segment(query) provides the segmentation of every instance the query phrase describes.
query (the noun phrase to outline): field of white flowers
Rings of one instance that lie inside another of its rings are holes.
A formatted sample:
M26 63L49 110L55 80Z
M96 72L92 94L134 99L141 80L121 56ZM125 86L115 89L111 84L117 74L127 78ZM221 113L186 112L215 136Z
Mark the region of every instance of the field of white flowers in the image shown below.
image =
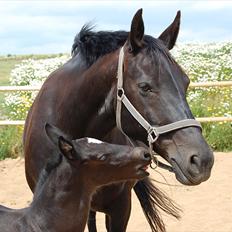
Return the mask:
M68 56L62 55L64 56L53 58L36 60L30 59L22 61L22 63L18 65L12 70L10 80L11 85L19 85L23 86L27 85L34 86L41 86L44 81L49 75L52 72L58 68L70 58ZM22 119L22 121L26 117L28 110L32 103L37 93L38 92L28 92L25 91L21 92L17 92L6 94L4 105L4 108L7 109L8 115L10 119L15 119L19 120Z
M175 48L173 52L173 55L189 76L192 82L220 81L232 80L232 43L216 43L214 44L189 44L181 45ZM188 98L190 104L193 108L196 117L209 116L232 116L232 103L231 105L232 93L231 88L222 88L208 87L206 88L202 88L189 91Z
M192 82L219 81L232 80L232 45L231 41L226 43L204 44L182 44L178 45L173 49L172 54L188 75ZM197 88L188 91L188 100L195 117L226 116L232 116L232 90L230 87L222 88L209 87L207 88ZM55 70L69 59L68 55L59 57L47 59L35 60L29 59L16 66L12 71L10 81L12 85L41 85L50 73ZM15 93L6 94L3 107L9 119L25 119L28 110L36 95L36 92L13 92ZM223 151L224 150L232 150L231 140L232 142L231 123L221 122L219 123L208 123L203 125L204 133L208 141L214 149Z
M183 44L176 47L173 52L173 55L189 76L192 82L219 81L225 81L232 80L232 45L231 41L226 43L200 44ZM211 87L201 88L191 89L188 93L188 100L195 117L215 117L219 116L232 117L232 88L230 87L219 88ZM221 122L217 123L203 123L203 132L207 140L215 150L224 151L232 150L232 124L229 122Z

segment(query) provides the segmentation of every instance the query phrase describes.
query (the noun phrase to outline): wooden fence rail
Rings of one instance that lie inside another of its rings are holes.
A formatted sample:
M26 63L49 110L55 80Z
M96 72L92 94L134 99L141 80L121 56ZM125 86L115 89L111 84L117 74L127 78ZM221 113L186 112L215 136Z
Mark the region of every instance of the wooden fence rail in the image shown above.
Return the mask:
M232 122L232 117L204 117L202 118L196 118L196 120L202 123L211 122ZM25 121L23 120L17 120L13 121L9 120L0 120L0 126L7 125L24 125Z
M8 92L23 91L39 91L41 87L42 86L0 86L0 92Z
M232 85L232 81L223 81L217 82L219 81L215 82L205 82L199 83L201 82L190 83L190 88L196 88L215 87L231 87ZM39 91L41 87L42 86L0 86L0 92L6 92L25 91ZM195 119L202 123L207 122L232 122L232 117L204 117L202 118L197 118ZM0 120L0 126L5 125L24 125L25 121L23 120L18 120L14 121L8 120Z
M213 82L191 82L189 86L191 88L206 87L228 87L232 86L232 81L217 81Z
M214 82L200 82L190 83L190 88L195 88L212 87L228 87L232 86L232 81L216 81ZM41 87L42 86L0 86L0 92L23 91L39 91Z

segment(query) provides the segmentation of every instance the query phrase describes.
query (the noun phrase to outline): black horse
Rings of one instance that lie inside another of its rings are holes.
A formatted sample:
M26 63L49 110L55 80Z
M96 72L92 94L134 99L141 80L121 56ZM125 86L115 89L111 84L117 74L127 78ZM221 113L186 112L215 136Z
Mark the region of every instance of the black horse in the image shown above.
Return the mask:
M110 144L91 138L85 138L72 140L57 128L46 124L46 133L55 146L53 152L54 156L50 159L41 173L35 191L34 197L32 203L28 208L20 209L10 209L0 205L0 232L82 232L84 230L88 216L92 195L96 190L100 186L126 180L138 180L150 175L146 170L151 161L151 156L146 149L143 148Z
M30 110L26 121L24 133L24 143L26 175L29 186L34 191L39 175L51 153L53 147L47 141L43 126L45 122L52 123L74 138L93 137L106 141L121 144L128 144L128 140L116 127L116 115L120 118L123 131L134 143L139 142L147 145L148 131L144 129L127 108L121 105L121 110L117 110L120 96L124 92L134 107L147 122L152 126L149 135L153 137L151 145L154 150L171 164L177 179L182 183L188 185L196 185L208 179L213 165L213 153L203 137L199 126L186 124L173 130L154 138L157 131L153 128L184 120L194 120L186 99L186 93L189 83L189 78L171 56L168 50L172 49L175 44L179 32L180 16L179 12L171 25L156 39L148 35L144 35L144 26L142 16L142 10L138 10L132 21L130 32L120 31L111 32L103 31L95 32L88 26L84 26L75 39L72 52L73 56L68 62L50 75L43 85ZM163 197L147 177L137 183L130 181L103 187L93 197L89 225L90 232L96 231L94 218L96 210L106 213L106 226L109 231L125 231L129 219L131 207L131 191L133 187L140 202L150 225L153 231L165 231L164 225L157 214L156 203L169 213L177 216L172 206L165 201L162 201ZM118 92L118 81L116 77L118 73L123 73L123 86ZM118 61L123 58L121 66Z

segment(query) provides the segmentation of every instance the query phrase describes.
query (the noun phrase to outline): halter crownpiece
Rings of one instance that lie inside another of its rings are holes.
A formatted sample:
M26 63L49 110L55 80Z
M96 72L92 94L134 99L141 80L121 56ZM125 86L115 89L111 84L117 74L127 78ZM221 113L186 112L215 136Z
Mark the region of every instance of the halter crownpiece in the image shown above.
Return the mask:
M153 161L155 158L155 162L158 166L163 167L161 166L165 164L159 165L160 162L154 156L155 152L153 150L153 143L158 139L160 135L165 134L169 132L188 127L197 127L202 128L200 123L194 119L185 119L178 121L165 125L157 127L156 126L152 126L136 109L132 104L125 94L125 92L123 88L123 74L124 52L124 45L120 50L119 54L117 74L117 95L116 118L116 123L118 128L129 140L132 144L133 145L132 141L131 140L127 134L123 131L121 123L121 113L122 103L139 124L147 131L148 136L147 138L149 146L150 153L153 157Z

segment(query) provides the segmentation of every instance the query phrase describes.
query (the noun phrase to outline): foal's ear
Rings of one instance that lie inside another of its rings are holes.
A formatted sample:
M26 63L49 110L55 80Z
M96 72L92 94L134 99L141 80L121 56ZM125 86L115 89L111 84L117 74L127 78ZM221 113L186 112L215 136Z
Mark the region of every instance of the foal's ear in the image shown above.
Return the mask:
M130 51L134 52L136 53L141 47L142 49L143 43L144 29L144 25L142 15L142 9L139 9L134 16L132 20L130 33L129 34L129 45Z
M51 125L48 123L46 123L45 126L45 130L46 134L52 143L58 148L59 148L59 138L62 137L66 140L71 142L71 138L62 131L56 127L52 125Z
M76 155L74 154L76 154L73 146L71 142L65 139L64 137L60 136L58 140L58 142L59 148L62 153L67 159L72 160L73 160L77 159Z
M181 13L182 12L178 11L174 20L170 26L157 38L161 40L162 40L166 47L170 50L173 48L176 42L178 36L180 24L180 21Z

